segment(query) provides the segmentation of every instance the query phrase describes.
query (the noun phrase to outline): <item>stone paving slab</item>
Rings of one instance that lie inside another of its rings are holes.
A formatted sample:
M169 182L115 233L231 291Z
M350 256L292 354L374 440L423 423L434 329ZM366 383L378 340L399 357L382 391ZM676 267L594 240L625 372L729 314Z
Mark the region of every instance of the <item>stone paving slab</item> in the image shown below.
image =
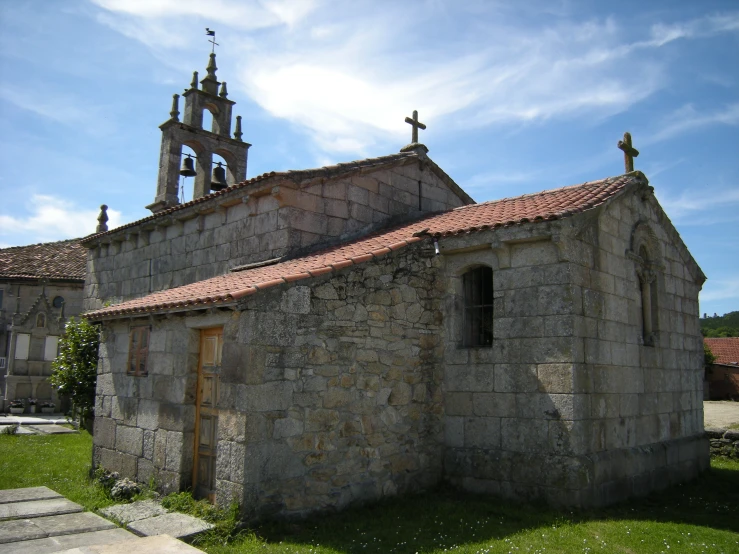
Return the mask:
M133 522L127 526L128 529L141 536L149 536L167 534L177 538L184 539L198 534L213 528L214 526L190 515L178 513L167 513L167 514L138 521Z
M65 427L58 425L30 425L25 428L31 429L38 434L77 434L80 432L78 430Z
M15 542L62 535L99 531L116 528L115 524L95 514L88 512L75 513L41 517L29 519L17 519L0 522L0 544Z
M45 516L79 512L83 510L81 506L64 498L28 501L0 504L0 520L11 519L32 518Z
M0 432L4 429L8 427L18 427L18 428L15 434L22 435L32 435L37 434L37 433L27 427L14 425L1 425L0 428Z
M0 504L28 501L62 498L64 497L62 495L44 486L37 487L31 487L12 489L0 490Z
M63 535L13 543L0 544L0 554L47 554L92 545L112 544L125 541L127 543L132 540L137 541L141 540L133 534L121 528L116 528L107 530L67 535ZM147 550L140 550L131 542L125 551L129 554L144 554ZM157 551L148 551L152 553Z
M158 536L139 538L134 543L124 542L113 544L88 546L76 548L59 552L56 554L130 554L134 553L179 554L193 554L203 552L168 535L158 535Z
M161 515L168 513L167 509L163 508L159 503L152 500L146 500L142 501L137 501L130 504L124 504L114 505L101 509L100 512L106 517L112 518L121 523L126 525L132 522Z
M0 425L16 425L19 423L22 425L35 425L58 424L67 423L67 419L61 412L56 414L32 414L10 415L0 415Z

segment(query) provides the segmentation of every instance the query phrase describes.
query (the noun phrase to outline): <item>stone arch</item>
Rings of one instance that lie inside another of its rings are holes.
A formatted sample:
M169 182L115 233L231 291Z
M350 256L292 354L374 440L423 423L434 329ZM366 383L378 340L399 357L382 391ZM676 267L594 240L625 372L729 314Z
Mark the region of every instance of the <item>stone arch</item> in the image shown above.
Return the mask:
M229 186L231 186L239 182L239 178L237 171L237 162L236 158L232 152L226 149L218 148L213 153L223 158L226 164L227 179Z
M631 239L631 249L627 254L635 262L635 270L639 287L639 295L641 307L641 336L644 346L656 346L659 338L659 293L662 274L664 268L658 239L654 230L646 222L638 222L634 228Z
M495 285L495 273L499 266L498 254L492 249L488 249L460 252L445 256L445 273L447 277L447 285L443 303L445 315L444 321L445 333L449 341L460 347L465 347L465 310L464 275L481 267L488 268L492 274L492 288L494 293ZM493 306L492 318L495 319L495 311Z

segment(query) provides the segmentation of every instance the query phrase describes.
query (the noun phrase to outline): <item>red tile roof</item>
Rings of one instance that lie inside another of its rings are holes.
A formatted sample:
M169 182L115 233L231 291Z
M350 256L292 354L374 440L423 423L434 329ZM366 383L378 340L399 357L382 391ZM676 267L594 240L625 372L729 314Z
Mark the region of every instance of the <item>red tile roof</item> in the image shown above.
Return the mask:
M715 363L726 365L739 365L739 337L733 337L731 338L704 338L704 342L710 349L716 359Z
M412 223L379 232L302 257L274 264L230 273L222 276L159 292L87 313L86 317L94 319L126 314L147 313L183 309L193 306L202 307L230 302L272 286L323 274L364 262L389 253L421 240L415 233L442 237L525 223L559 219L599 206L631 184L648 182L642 173L636 172L626 175L522 196L460 207L446 212L425 217Z
M71 240L0 249L0 278L13 279L36 279L41 278L84 281L86 268L87 249L81 246L79 238Z

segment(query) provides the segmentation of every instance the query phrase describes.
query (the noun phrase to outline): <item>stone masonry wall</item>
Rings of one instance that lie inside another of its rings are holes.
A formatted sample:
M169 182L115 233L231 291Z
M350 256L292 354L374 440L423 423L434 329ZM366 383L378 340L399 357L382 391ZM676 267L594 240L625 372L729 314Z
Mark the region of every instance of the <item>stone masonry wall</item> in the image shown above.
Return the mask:
M422 256L422 248L412 247L337 274L265 292L247 300L239 321L225 328L219 424L217 496L221 503L238 497L249 515L304 513L331 508L429 486L440 478L442 428L440 294L436 277L438 258Z
M183 318L171 319L159 319L153 322L150 334L148 361L149 375L140 377L126 375L129 334L129 322L104 323L100 344L95 413L95 431L93 439L93 461L95 466L101 466L148 485L153 479L157 487L166 492L182 490L191 486L195 419L195 396L199 343L199 332L184 325ZM133 325L149 324L149 319L131 321Z
M217 501L226 504L238 498L248 516L271 514L300 514L430 486L441 477L442 399L441 393L442 349L438 257L427 256L421 246L412 246L374 261L330 275L265 291L244 300L243 309L217 319L178 316L153 320L150 337L149 376L126 376L129 323L105 323L99 363L93 462L147 484L152 478L164 492L191 486L195 395L199 328L224 325L224 342L220 380L217 469Z
M703 353L698 317L698 294L700 287L683 258L674 237L669 234L668 222L651 195L636 190L608 204L596 220L571 239L570 253L573 294L583 298L576 313L574 336L582 345L583 357L577 367L587 376L579 423L585 449L595 463L590 502L609 503L691 477L707 466L707 444L702 437ZM626 253L635 247L634 233L638 225L645 229L645 223L652 231L650 244L657 269L657 315L655 323L658 337L654 346L644 345L641 288L634 261Z
M453 483L469 490L525 499L543 497L555 503L575 502L583 485L583 473L575 456L584 453L579 434L578 410L584 399L582 377L576 370L572 360L578 356L572 342L573 308L577 302L571 291L568 263L560 261L556 244L551 241L552 229L546 223L516 228L510 246L500 242L491 234L441 243L446 262L444 271L448 280L445 307L446 346L445 355L445 477ZM480 264L493 267L494 309L493 345L489 348L468 348L460 345L463 298L461 283L462 274Z
M394 218L402 218L414 213L441 211L462 205L463 201L434 173L427 168L421 169L417 160L411 158L403 165L331 179L315 179L298 183L287 179L261 188L259 183L175 213L173 217L163 217L105 237L106 244L100 244L89 249L84 309L100 308L106 300L116 302L224 274L232 267L282 256L310 246L345 238Z

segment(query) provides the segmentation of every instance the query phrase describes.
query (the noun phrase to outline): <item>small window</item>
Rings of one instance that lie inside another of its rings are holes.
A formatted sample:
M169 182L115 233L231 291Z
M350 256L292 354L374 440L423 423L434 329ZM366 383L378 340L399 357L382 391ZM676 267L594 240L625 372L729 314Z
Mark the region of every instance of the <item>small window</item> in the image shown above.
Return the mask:
M16 338L16 343L15 356L14 356L16 360L28 360L29 355L30 343L30 334L19 333Z
M52 361L56 359L58 351L58 345L59 337L57 336L49 335L45 337L44 354L44 361Z
M129 342L129 352L127 370L127 375L142 376L147 375L147 364L149 336L149 326L138 326L131 328Z
M487 347L492 346L493 336L493 280L492 269L488 267L480 267L467 272L463 276L464 304L463 331L463 346L472 347Z
M53 300L52 304L54 308L58 308L57 309L61 308L64 303L64 298L61 296L56 296Z
M1 310L3 306L3 302L4 290L0 289L0 308Z
M38 328L42 328L46 326L46 315L43 313L38 313L36 319L36 327Z

